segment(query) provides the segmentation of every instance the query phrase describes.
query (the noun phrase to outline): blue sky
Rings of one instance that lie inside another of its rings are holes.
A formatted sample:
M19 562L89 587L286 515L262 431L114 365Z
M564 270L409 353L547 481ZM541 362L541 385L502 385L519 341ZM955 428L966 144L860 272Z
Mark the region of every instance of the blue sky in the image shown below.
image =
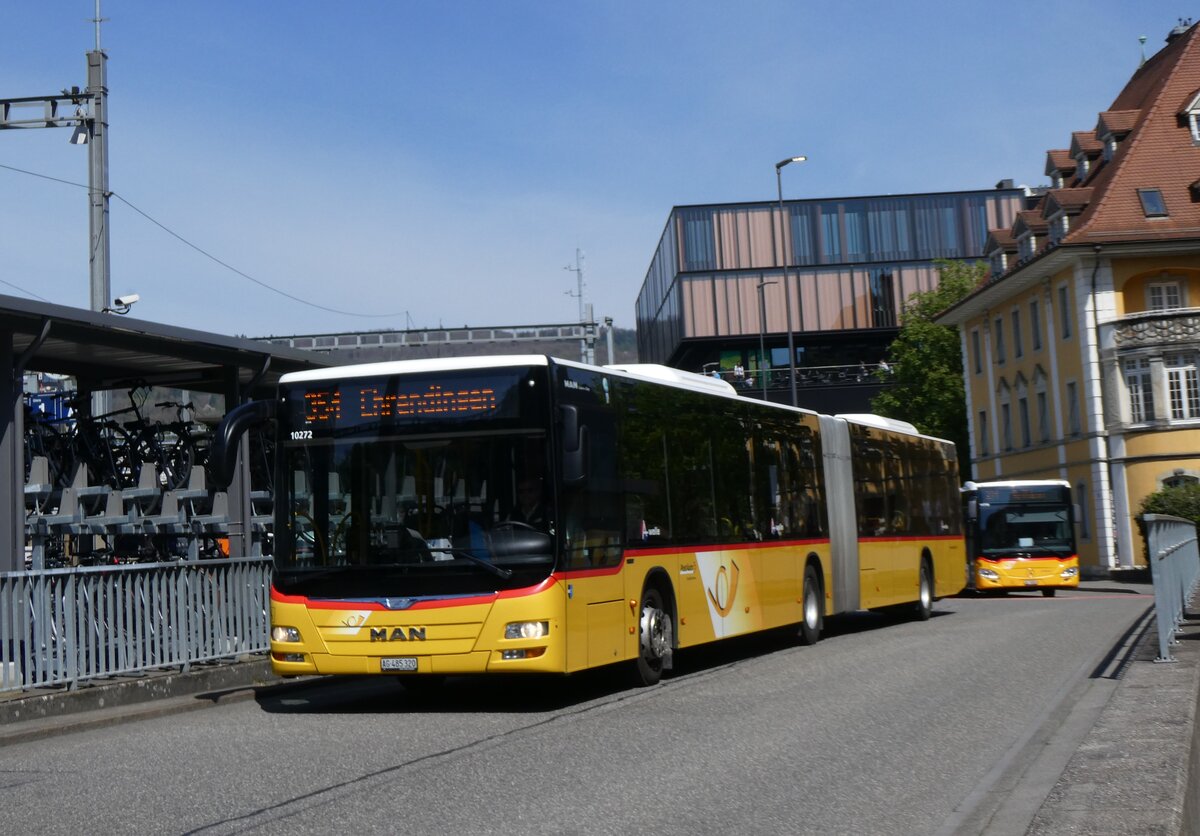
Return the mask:
M413 327L561 323L577 320L575 257L582 250L586 301L621 326L634 327L634 302L672 205L775 199L774 162L801 153L810 161L784 171L785 199L991 188L999 179L1042 185L1045 150L1068 146L1071 131L1091 128L1137 67L1141 34L1151 55L1186 9L1122 0L1031 2L828 3L805 0L532 2L384 2L103 0L102 46L108 55L111 191L195 246L251 277L314 304L287 299L219 265L115 199L111 211L112 292L140 294L134 317L248 336ZM0 292L88 307L88 213L85 189L17 172L13 168L87 185L87 153L60 130L0 131ZM0 98L48 95L86 82L86 52L94 46L94 0L8 0L0 56Z

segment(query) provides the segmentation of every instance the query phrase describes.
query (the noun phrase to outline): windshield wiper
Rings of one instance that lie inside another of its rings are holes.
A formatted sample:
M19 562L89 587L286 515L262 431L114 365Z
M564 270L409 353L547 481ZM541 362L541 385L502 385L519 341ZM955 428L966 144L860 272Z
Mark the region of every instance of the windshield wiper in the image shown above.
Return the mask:
M431 552L437 552L450 554L456 557L462 557L476 565L506 580L512 577L514 571L499 566L474 554L472 550L460 548L439 546L430 548Z

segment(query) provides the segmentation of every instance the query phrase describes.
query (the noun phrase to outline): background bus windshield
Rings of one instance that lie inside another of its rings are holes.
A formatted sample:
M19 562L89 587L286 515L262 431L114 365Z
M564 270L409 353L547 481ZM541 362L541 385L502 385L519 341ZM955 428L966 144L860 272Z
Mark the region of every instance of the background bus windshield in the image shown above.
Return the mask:
M1046 487L994 488L980 489L978 501L980 553L987 556L1020 553L1066 556L1074 552L1073 530L1070 512L1071 508L1065 488L1053 486Z

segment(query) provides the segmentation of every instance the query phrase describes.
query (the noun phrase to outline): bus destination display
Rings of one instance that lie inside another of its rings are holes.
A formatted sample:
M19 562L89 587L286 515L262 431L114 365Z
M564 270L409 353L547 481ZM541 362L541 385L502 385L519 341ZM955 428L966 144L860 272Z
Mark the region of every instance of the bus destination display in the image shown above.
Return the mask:
M474 416L480 417L494 413L498 406L497 391L492 387L444 387L434 382L409 391L387 391L375 386L365 386L348 392L340 389L323 389L304 392L304 423L310 426L356 424L361 422L385 420L392 418L440 418Z

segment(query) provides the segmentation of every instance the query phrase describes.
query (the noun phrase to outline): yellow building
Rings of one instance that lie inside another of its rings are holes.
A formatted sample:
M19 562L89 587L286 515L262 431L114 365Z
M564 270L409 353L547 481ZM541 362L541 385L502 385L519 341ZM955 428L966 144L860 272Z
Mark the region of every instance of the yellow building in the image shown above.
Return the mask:
M1047 152L1048 189L1040 190L1010 228L992 231L985 249L993 267L987 282L937 320L960 328L971 438L970 469L975 480L1046 478L1069 480L1081 509L1079 551L1083 575L1094 577L1146 563L1136 519L1142 498L1166 485L1200 481L1200 37L1197 26L1180 25L1167 37L1167 45L1138 69L1092 130L1073 133L1069 148Z

